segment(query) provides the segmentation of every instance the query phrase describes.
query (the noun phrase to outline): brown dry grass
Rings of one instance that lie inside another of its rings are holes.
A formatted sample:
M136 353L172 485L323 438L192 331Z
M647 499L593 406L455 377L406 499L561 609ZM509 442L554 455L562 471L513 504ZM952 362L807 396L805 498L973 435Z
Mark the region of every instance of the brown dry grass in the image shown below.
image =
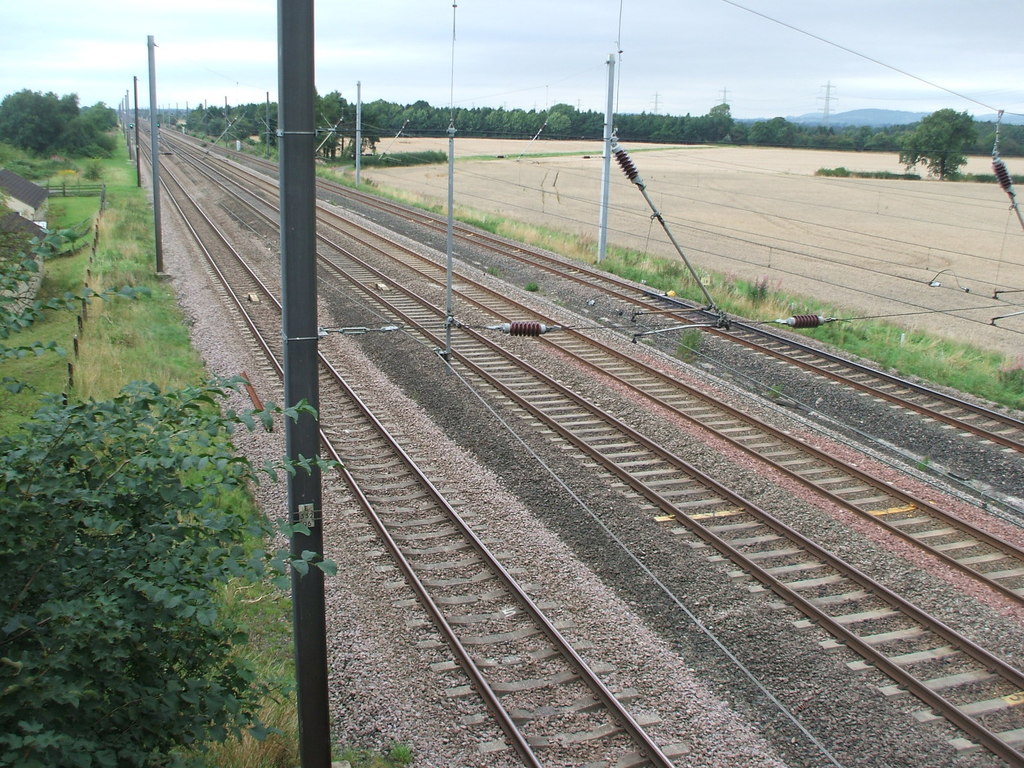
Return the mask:
M764 281L789 293L831 302L838 317L885 317L909 329L919 329L1010 355L1020 354L1024 315L999 321L1000 328L989 324L992 317L1020 310L1024 292L993 300L993 291L1024 288L1024 235L1003 191L996 184L816 177L815 170L842 166L855 171L904 172L895 154L733 147L674 147L626 144L651 196L678 242L698 268L750 281ZM602 164L600 143L456 139L456 205L597 239ZM612 164L609 242L652 254L674 256L675 251L640 193ZM364 171L364 178L380 185L406 190L443 203L447 196L447 168L436 166ZM391 153L447 148L447 139L401 139L379 146ZM966 172L992 173L989 157L970 158ZM942 287L928 286L936 278Z

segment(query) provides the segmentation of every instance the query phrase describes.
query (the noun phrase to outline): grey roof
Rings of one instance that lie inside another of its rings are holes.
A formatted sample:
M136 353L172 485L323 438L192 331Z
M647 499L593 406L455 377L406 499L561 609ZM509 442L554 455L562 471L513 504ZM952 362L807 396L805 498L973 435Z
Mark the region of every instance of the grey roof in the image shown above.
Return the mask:
M0 218L0 231L7 232L22 232L31 237L43 238L47 234L40 226L16 213L10 213Z
M0 169L0 190L35 209L39 208L46 200L48 196L47 190L33 183L13 172L6 169Z

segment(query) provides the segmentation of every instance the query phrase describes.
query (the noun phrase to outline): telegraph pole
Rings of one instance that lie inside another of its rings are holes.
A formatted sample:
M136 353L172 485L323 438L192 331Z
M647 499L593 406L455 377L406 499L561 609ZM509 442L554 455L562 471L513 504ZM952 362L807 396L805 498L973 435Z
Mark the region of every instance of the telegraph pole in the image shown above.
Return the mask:
M280 159L281 289L285 408L293 408L304 401L319 410L316 252L314 84L314 0L278 0L279 144ZM324 572L314 566L304 575L293 569L291 575L300 755L302 768L330 768L329 704L328 699ZM304 526L310 533L291 532L291 557L302 560L303 552L314 552L318 561L323 555L322 477L316 462L320 455L318 414L303 413L296 419L285 419L286 455L290 462L307 461L309 469L300 468L288 476L289 522L294 526Z
M140 129L139 124L138 91L138 77L133 75L134 89L134 133L135 155L137 178L137 186L141 188L142 184L141 171L141 162L139 138L139 133Z
M159 127L157 111L155 65L155 45L154 37L149 35L148 42L150 105L152 194L153 200L155 236L156 274L163 273L163 262L159 186Z
M615 54L610 54L608 61L608 87L606 111L603 135L602 190L600 211L599 238L597 261L599 265L606 256L607 242L607 227L610 189L610 164L612 153L613 121L615 70L616 59Z

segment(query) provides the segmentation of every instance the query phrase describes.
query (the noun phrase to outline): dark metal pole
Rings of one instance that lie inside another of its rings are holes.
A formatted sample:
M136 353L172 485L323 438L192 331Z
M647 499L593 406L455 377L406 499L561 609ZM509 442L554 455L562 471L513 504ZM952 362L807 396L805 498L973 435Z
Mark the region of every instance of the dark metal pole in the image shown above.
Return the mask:
M141 168L141 160L139 138L139 130L138 85L138 77L133 75L134 87L134 134L135 156L137 176L137 186L142 187Z
M314 141L314 0L278 0L279 72L279 104L278 131L280 159L281 266L285 385L285 407L291 408L304 400L318 410L317 345L318 339L316 273ZM330 749L324 585L323 572L313 566L306 575L292 572L293 623L301 765L305 768L330 768ZM323 556L321 474L314 466L308 472L300 468L288 478L289 521L308 527L310 534L292 533L291 555L299 558L305 550ZM319 458L319 425L317 416L304 413L296 420L285 420L286 453L290 461Z
M357 187L360 185L361 165L362 129L362 112L361 89L361 82L357 82L357 98L356 113L355 136L355 183Z
M155 239L156 271L159 274L163 272L162 236L160 208L159 183L159 128L157 111L155 65L155 43L154 38L151 34L148 39L149 75L150 105L152 193L153 200Z

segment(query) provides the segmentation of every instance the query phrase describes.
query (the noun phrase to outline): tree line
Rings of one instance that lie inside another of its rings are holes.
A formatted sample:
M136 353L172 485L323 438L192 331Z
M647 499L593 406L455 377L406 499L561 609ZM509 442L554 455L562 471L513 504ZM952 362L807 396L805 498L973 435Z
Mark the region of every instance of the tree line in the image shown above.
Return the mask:
M614 118L615 131L626 142L698 144L702 143L860 151L898 152L908 169L921 162L938 178L955 178L965 155L991 153L998 126L948 109L936 112L916 124L881 127L806 125L779 117L755 122L733 119L728 103L714 106L704 115L621 114ZM404 105L379 99L362 105L360 154L374 154L380 141L393 136L444 137L452 125L462 137L578 139L598 140L603 136L604 114L560 103L543 110L482 107L458 108L435 107L423 100ZM39 155L62 153L72 156L107 157L112 153L116 142L111 132L117 125L117 112L101 102L82 110L74 93L63 96L22 90L0 101L0 140ZM241 141L270 148L276 145L277 103L252 103L233 107L201 105L189 110L160 110L158 122L218 141ZM356 153L356 106L337 91L317 96L315 104L319 155L328 160L353 159ZM1024 156L1024 125L999 126L1000 151L1003 156Z
M45 94L25 89L5 97L0 104L0 141L41 156L59 154L77 157L105 158L111 156L116 146L116 141L110 132L119 124L116 111L101 102L84 109L80 108L78 96L74 93L61 96L51 92Z
M808 125L777 117L756 122L733 119L728 103L712 107L707 114L678 116L650 113L616 115L613 125L622 141L689 144L704 143L862 151L903 152L921 124L879 127ZM460 137L528 139L533 138L601 140L605 114L560 103L543 110L534 109L478 107L452 109L433 106L422 100L406 105L379 100L362 104L363 152L371 152L381 140L393 136L444 137L452 124ZM191 132L215 137L275 143L277 104L246 104L237 107L201 106L173 116ZM336 91L317 98L317 124L326 139L320 153L327 158L351 157L354 153L355 105ZM969 143L962 148L966 154L990 154L996 135L996 123L969 120L973 125ZM1000 151L1005 156L1024 155L1024 125L1002 125L1000 131Z

